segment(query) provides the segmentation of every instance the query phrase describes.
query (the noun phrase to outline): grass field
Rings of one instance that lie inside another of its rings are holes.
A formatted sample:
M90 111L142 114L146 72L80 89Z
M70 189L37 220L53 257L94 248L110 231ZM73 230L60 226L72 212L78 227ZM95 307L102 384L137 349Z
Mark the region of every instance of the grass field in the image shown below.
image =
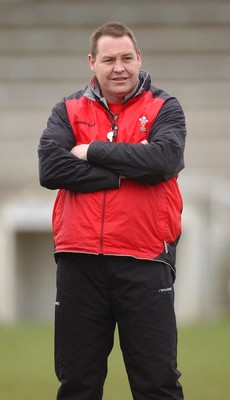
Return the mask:
M28 325L0 326L0 400L54 400L58 386L53 369L53 326ZM181 380L184 388L185 400L211 400L228 399L230 395L230 381L229 377L230 365L230 319L194 326L179 327L179 368L183 373ZM109 361L109 372L104 391L104 400L132 400L124 367L116 335L115 346Z

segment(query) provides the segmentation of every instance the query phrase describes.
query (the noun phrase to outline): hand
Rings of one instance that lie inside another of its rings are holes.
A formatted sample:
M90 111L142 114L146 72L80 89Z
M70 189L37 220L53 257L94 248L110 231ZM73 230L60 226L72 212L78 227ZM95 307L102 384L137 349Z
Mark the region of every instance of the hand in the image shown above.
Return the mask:
M146 140L144 140L140 143L144 144L148 144L148 141Z
M71 153L77 157L78 158L82 160L87 161L87 153L89 145L90 144L80 144L82 145L78 145L72 148Z

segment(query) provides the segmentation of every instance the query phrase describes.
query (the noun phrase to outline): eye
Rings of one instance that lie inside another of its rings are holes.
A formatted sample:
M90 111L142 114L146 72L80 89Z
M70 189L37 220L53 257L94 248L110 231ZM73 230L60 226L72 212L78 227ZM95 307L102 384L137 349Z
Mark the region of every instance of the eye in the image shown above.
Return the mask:
M130 56L126 56L122 59L126 62L128 62L132 61L133 57L129 55Z
M103 62L107 64L109 64L113 63L113 59L111 58L106 58L108 59L104 59Z

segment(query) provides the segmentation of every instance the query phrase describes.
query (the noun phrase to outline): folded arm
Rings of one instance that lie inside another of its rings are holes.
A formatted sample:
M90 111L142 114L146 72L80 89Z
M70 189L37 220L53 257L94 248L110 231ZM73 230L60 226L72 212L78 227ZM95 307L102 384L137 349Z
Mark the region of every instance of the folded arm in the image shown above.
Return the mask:
M164 104L157 117L151 129L148 140L148 144L144 145L143 143L136 144L124 143L114 143L99 141L92 142L86 150L86 157L90 163L103 167L129 179L133 179L145 184L155 184L169 179L178 174L184 166L184 160L183 156L185 143L186 131L184 114L179 103L176 99L171 98Z
M41 185L50 189L64 189L76 192L92 192L105 189L114 188L118 188L120 183L120 179L118 174L110 169L84 161L72 154L71 150L76 144L75 137L69 122L64 101L57 104L52 113L48 121L47 126L41 137L38 149L39 163L39 175Z

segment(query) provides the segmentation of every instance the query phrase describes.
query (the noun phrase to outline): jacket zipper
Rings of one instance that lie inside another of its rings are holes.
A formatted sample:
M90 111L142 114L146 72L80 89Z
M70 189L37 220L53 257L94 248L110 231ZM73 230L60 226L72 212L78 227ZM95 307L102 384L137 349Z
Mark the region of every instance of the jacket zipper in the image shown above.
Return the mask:
M111 132L110 130L107 134L107 139L111 142L116 142L117 137L118 133L118 126L117 122L118 122L119 113L117 114L113 114L109 109L109 114L111 126Z
M110 131L107 136L108 138L109 140L115 142L117 137L118 131L117 121L118 121L119 114L115 114L115 115L110 112L110 118L112 115L112 119L111 122L112 128L111 132ZM103 201L102 206L102 218L101 225L100 244L100 254L103 254L103 239L104 231L105 213L106 195L106 191L104 191ZM110 133L112 134L110 135L112 136L108 136Z
M116 142L117 137L118 133L118 125L117 125L119 114L115 114L113 118L112 130L113 132L112 141L115 142Z

